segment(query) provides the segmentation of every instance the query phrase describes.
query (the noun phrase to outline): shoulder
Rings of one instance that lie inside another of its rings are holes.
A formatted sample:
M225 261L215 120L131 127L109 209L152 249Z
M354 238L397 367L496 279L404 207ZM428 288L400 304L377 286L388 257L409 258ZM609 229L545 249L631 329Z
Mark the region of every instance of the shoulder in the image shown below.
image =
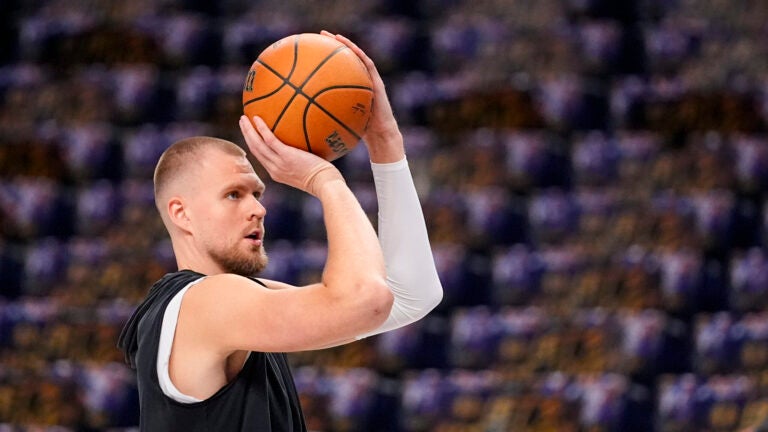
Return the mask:
M230 273L206 276L190 287L184 295L183 308L188 309L199 310L224 309L242 306L244 302L252 301L271 290L272 281L263 281Z
M286 283L267 279L248 277L230 273L224 273L215 275L207 276L196 285L199 286L198 291L220 290L219 294L224 295L238 292L240 290L248 290L261 289L278 290L296 287Z

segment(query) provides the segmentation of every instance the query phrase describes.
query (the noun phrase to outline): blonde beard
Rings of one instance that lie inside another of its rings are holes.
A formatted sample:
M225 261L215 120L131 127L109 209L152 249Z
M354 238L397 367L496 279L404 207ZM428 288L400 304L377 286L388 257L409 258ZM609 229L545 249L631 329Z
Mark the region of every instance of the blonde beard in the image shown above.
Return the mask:
M240 253L230 254L222 254L215 251L210 251L209 253L212 259L226 272L248 277L255 276L265 269L268 263L268 257L263 247L259 247L256 255L246 256Z

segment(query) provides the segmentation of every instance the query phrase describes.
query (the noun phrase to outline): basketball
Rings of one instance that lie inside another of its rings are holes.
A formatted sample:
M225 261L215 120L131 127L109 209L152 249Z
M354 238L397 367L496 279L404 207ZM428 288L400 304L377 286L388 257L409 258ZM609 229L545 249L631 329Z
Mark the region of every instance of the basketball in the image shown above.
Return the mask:
M352 150L360 141L367 127L373 101L372 81L364 64L354 53L342 43L330 37L318 34L304 33L289 36L274 42L259 55L247 73L243 90L243 113L252 121L254 116L260 116L279 139L286 144L311 152L329 161L337 159Z

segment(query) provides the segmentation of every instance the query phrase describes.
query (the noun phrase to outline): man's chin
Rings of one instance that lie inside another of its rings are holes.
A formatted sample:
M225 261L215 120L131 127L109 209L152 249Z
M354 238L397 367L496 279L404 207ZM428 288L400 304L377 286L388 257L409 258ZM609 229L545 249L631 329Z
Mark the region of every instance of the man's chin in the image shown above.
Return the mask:
M241 272L236 274L244 276L256 276L262 272L266 267L268 259L258 259L257 261L249 263L241 267Z
M262 272L266 267L268 263L268 256L262 251L250 259L231 260L219 258L218 260L222 268L223 268L229 273L237 274L242 276L251 277L255 276Z

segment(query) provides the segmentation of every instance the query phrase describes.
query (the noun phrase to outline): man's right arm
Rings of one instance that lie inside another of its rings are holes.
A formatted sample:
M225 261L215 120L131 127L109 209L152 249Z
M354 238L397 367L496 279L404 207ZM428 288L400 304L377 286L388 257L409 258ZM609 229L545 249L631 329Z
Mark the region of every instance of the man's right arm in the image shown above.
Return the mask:
M250 149L274 179L312 194L321 201L328 238L328 257L320 283L298 287L276 282L264 281L270 289L261 286L246 278L230 274L210 276L187 292L182 307L182 315L198 317L189 330L198 335L200 342L210 341L225 353L238 350L277 352L313 349L355 337L381 325L389 314L393 299L385 281L385 268L380 245L375 230L341 175L332 164L316 156L281 143L261 120L255 119L256 130L249 121L241 121L241 127Z

